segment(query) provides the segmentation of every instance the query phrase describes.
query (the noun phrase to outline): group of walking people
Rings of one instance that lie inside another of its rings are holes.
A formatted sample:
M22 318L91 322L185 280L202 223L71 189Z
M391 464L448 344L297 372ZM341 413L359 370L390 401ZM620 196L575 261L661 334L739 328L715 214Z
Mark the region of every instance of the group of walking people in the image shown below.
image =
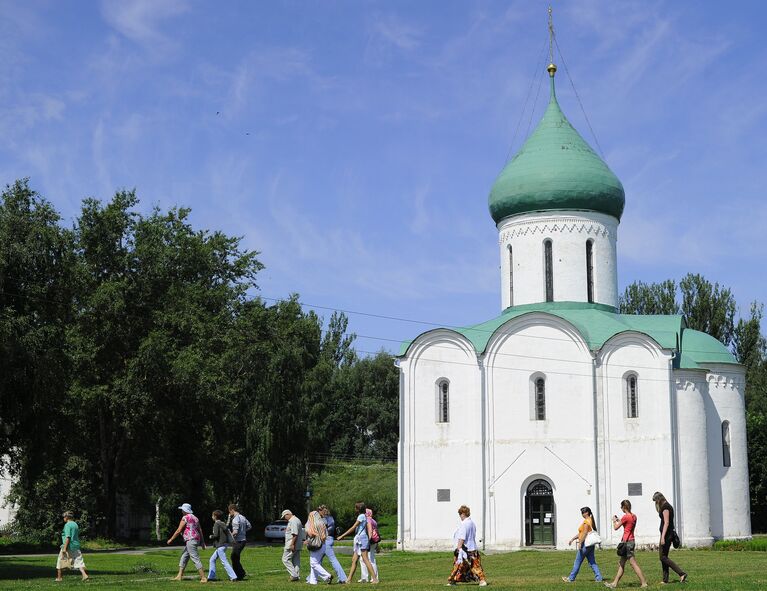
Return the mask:
M338 530L333 517L325 505L321 505L309 514L305 526L290 509L284 509L279 517L286 521L285 542L282 560L292 582L300 582L301 551L306 546L310 559L310 572L306 579L308 584L332 583L335 577L325 569L322 563L326 555L335 572L338 583L346 583L353 579L358 561L362 560L360 582L378 583L378 569L375 560L375 548L380 538L376 522L370 509L363 503L357 503L354 510L359 514L353 526L336 538ZM178 507L184 513L177 528L166 543L171 544L180 534L184 541L184 550L179 561L179 570L174 580L181 580L190 560L196 566L201 582L216 580L216 564L220 561L230 581L243 581L247 575L241 563L241 554L246 544L246 535L251 525L234 504L229 505L229 516L226 522L222 521L223 513L220 509L213 512L212 517L214 524L210 538L215 548L210 558L207 576L199 555L200 548L205 549L206 543L199 520L194 514L190 503L185 503ZM350 571L347 577L334 552L334 539L342 539L354 532L354 552ZM231 562L227 561L226 549L231 546Z
M321 505L309 513L304 527L301 522L289 509L282 511L281 518L287 520L285 535L285 544L282 561L286 568L291 582L300 582L300 565L301 549L305 545L309 553L309 563L310 567L306 582L310 584L321 582L329 584L335 579L342 584L353 581L358 563L361 563L361 577L358 582L378 583L378 568L375 558L375 551L380 538L377 523L373 516L372 510L362 502L357 502L355 506L356 519L353 525L342 533L326 505ZM354 534L352 561L348 576L335 555L334 545L336 541ZM325 569L322 563L326 555L336 577Z
M176 530L166 542L171 545L180 534L184 542L184 549L180 558L178 575L172 580L181 580L190 559L199 573L200 582L217 580L216 563L220 561L230 581L243 581L247 575L241 563L241 554L246 545L246 535L252 524L240 513L237 504L229 504L228 509L228 517L226 522L222 521L223 511L217 510L212 512L213 528L210 537L214 550L209 561L209 569L206 576L199 554L199 548L205 549L207 546L199 519L195 516L190 503L184 503L177 508L182 511L183 515ZM226 549L231 546L231 565L227 558Z
M635 558L635 537L637 516L631 512L632 506L630 500L626 499L621 502L622 517L614 515L612 519L613 530L623 529L623 534L616 550L619 557L618 569L613 580L604 584L609 588L616 588L625 571L627 561L636 574L643 588L648 586L646 578ZM662 493L656 492L652 498L660 519L659 557L662 567L662 584L669 584L669 573L672 569L679 577L680 582L685 582L689 576L680 567L669 558L670 547L679 547L679 539L676 531L673 508ZM588 562L594 573L596 581L601 582L603 578L595 557L595 548L601 541L597 532L597 526L590 508L584 506L581 510L583 520L576 534L568 541L568 545L576 542L577 551L573 567L569 575L561 577L563 581L569 583L574 582L584 560Z
M287 520L282 561L292 582L300 581L301 550L305 545L309 553L309 573L305 581L311 584L353 581L359 563L361 572L360 582L379 583L379 576L375 553L380 536L372 511L361 501L355 504L356 520L350 528L342 532L327 507L323 504L310 512L305 525L288 508L281 512L281 519ZM206 576L199 551L207 546L200 523L188 502L177 507L183 514L176 530L167 541L170 546L179 535L184 540L184 546L175 580L181 580L190 560L197 569L201 582L216 580L218 560L231 581L242 581L247 575L241 563L241 554L246 545L246 535L252 524L240 513L237 504L229 504L227 521L223 522L224 511L216 510L212 512L213 527L210 539L214 547ZM476 530L468 505L458 507L459 525L454 534L455 549L452 569L448 579L448 586L461 582L478 582L480 587L488 584L482 565L476 538ZM633 568L643 588L648 586L646 578L635 558L637 517L632 511L632 503L627 498L621 502L622 517L612 516L613 530L624 529L617 550L619 558L618 569L613 580L605 583L608 588L616 588L624 574L626 562ZM576 556L571 572L561 580L568 583L574 582L584 561L588 562L598 582L604 581L595 557L595 547L602 542L590 507L582 507L581 512L583 520L576 533L567 543L576 542ZM688 578L688 574L669 558L670 547L679 547L673 508L662 493L656 492L652 498L660 519L659 557L662 567L662 584L668 583L670 571L674 570L683 584ZM67 568L80 570L83 580L89 579L80 548L79 528L70 511L63 513L62 545L57 560L57 581L61 581L63 570ZM353 534L353 551L351 567L347 576L335 554L334 543ZM324 568L323 561L326 556L336 576ZM225 550L232 548L230 564Z

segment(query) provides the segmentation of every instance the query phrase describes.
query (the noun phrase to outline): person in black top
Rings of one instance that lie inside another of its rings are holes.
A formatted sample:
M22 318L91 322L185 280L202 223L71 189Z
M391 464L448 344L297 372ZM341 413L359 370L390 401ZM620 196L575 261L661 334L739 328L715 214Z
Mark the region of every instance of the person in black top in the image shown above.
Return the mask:
M659 551L663 574L663 583L669 583L669 569L673 570L680 578L680 582L685 582L689 576L685 572L668 557L672 541L675 536L674 510L663 494L659 492L655 492L652 498L660 518L660 524L659 528L660 532Z

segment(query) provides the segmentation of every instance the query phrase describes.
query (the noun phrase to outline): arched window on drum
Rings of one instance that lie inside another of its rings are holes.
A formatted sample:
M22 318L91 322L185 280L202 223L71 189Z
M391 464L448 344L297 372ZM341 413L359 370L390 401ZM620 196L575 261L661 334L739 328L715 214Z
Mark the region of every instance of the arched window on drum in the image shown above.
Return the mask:
M545 302L554 302L553 287L553 249L552 240L546 239L544 242L544 265L545 287Z
M730 425L729 421L722 421L722 442L723 464L724 467L731 467L730 436Z

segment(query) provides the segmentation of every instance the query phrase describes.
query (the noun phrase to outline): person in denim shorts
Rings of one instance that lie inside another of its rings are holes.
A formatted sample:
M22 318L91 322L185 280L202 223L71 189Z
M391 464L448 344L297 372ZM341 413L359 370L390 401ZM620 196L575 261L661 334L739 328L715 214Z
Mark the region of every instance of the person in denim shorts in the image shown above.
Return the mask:
M631 503L628 499L621 501L621 508L623 515L620 519L614 515L613 520L614 531L623 527L623 533L621 541L625 544L626 553L620 558L618 570L612 582L606 582L605 585L609 588L616 588L618 583L623 575L627 560L637 575L643 588L649 587L645 577L635 558L635 532L637 517L631 511Z

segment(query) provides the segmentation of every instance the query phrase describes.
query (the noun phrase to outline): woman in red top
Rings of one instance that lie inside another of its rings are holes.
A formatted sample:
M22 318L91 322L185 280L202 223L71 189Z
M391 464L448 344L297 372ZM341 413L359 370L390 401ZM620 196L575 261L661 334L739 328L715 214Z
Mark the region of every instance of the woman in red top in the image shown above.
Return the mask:
M623 527L622 541L625 545L626 553L620 559L618 570L613 581L604 584L609 588L616 588L624 573L625 563L628 561L637 575L643 588L647 587L648 585L643 573L635 558L635 532L637 517L631 511L631 503L628 499L621 502L621 508L624 514L620 520L617 516L613 516L613 526L615 531Z

